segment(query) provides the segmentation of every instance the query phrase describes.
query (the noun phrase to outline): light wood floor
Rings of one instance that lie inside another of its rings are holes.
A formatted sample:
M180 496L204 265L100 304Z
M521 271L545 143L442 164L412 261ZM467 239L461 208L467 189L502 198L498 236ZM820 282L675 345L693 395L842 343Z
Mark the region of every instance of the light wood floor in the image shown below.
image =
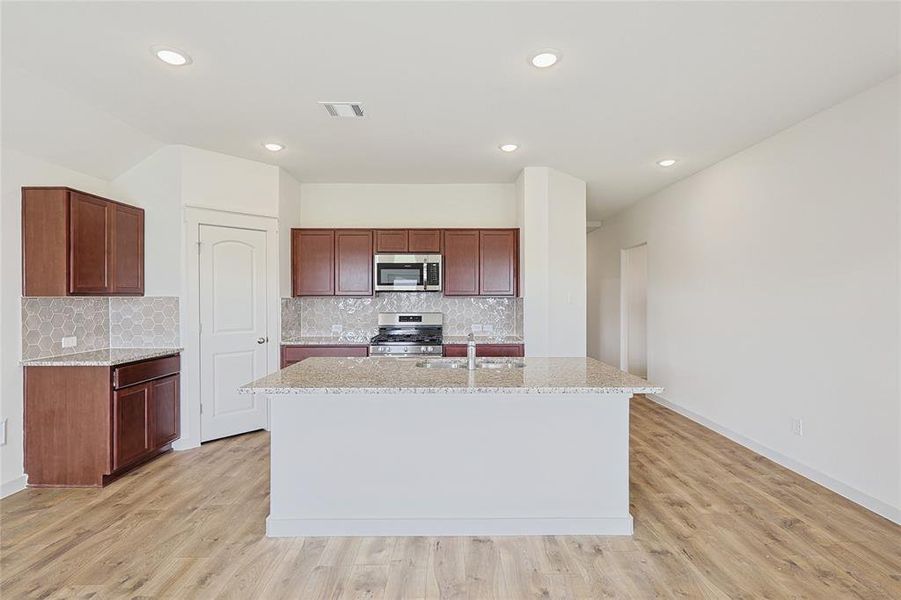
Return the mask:
M26 490L0 502L2 598L340 598L678 598L901 598L901 528L641 397L632 407L632 509L636 531L634 537L435 538L342 538L266 539L263 524L268 511L268 436L262 432L211 443L192 451L170 454L102 490Z

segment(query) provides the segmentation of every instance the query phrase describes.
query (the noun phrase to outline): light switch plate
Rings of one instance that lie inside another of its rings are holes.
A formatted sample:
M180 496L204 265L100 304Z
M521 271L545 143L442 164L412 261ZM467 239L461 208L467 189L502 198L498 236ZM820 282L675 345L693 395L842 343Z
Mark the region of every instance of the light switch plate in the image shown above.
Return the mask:
M69 348L77 346L77 336L69 336L61 338L61 344L62 348Z
M471 329L473 333L478 333L482 332L483 327L482 324L472 324Z

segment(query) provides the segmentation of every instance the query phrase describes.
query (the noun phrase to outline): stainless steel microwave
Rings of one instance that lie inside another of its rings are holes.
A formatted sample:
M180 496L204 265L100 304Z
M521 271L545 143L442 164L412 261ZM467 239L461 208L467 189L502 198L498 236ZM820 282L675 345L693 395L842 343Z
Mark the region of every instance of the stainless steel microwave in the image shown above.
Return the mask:
M442 258L440 254L428 254L424 255L410 254L375 254L374 259L375 291L442 291Z

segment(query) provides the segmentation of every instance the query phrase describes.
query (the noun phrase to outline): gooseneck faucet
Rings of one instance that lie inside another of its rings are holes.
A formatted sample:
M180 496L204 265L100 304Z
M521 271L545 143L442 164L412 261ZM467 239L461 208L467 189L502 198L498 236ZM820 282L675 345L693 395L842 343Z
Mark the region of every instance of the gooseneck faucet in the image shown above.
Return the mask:
M468 336L467 347L467 365L469 370L476 370L476 343L474 337L474 333L470 332Z

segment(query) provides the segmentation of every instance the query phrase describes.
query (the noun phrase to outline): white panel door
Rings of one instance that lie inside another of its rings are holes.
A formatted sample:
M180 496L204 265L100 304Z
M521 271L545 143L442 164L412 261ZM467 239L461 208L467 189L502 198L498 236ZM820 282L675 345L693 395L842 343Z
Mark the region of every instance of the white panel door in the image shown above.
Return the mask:
M200 277L201 369L201 440L206 441L264 428L267 423L267 401L263 395L237 394L238 387L266 375L268 371L267 357L268 353L266 235L264 231L201 224L199 270Z

